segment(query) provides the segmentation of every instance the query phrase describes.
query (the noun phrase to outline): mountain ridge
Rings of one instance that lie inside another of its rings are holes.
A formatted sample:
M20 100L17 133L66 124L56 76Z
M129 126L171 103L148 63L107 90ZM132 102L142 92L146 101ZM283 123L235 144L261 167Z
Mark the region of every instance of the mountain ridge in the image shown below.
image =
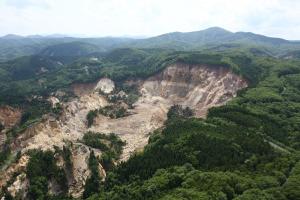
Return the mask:
M11 34L0 38L0 61L10 60L22 56L26 56L38 53L45 49L54 45L63 44L67 46L73 46L66 43L81 42L98 46L99 52L106 52L111 50L114 48L157 48L188 51L189 50L200 50L214 48L222 46L221 49L236 49L235 45L246 47L264 47L276 57L279 55L284 55L287 51L300 50L300 42L287 40L280 38L270 37L250 32L232 32L219 27L213 27L199 31L185 32L173 32L142 39L118 37L103 37L79 38L67 36L58 33L59 37L33 35L25 37Z
M13 37L24 38L62 38L66 37L73 38L129 38L133 39L140 38L139 40L154 38L162 36L177 34L193 34L201 32L210 32L210 33L214 32L236 34L250 34L258 36L263 36L267 38L279 39L282 40L292 42L299 42L300 40L293 40L285 39L281 37L268 36L263 34L259 34L254 32L248 31L238 31L234 32L218 26L213 26L208 28L199 30L191 31L177 31L159 34L157 35L147 37L145 36L142 37L133 35L119 36L91 36L79 37L66 34L60 34L60 33L45 35L36 34L26 35L25 36L11 33L1 36L0 35L0 39L3 38L13 39Z

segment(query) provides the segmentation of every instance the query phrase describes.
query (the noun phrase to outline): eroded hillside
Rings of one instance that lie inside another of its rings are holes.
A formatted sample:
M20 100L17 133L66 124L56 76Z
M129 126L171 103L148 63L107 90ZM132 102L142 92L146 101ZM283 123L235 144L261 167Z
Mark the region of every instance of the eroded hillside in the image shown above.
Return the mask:
M10 129L11 128L17 123L20 121L21 117L21 111L17 109L15 109L9 106L1 106L0 109L0 147L3 145L6 139L6 135L5 134L6 130Z
M210 67L203 65L190 65L179 63L169 66L159 73L145 80L138 80L130 81L130 83L138 86L141 95L132 107L126 107L128 115L117 118L113 118L102 115L97 115L92 126L88 128L86 118L89 111L105 107L109 105L113 105L107 98L107 94L114 92L115 84L110 79L101 79L98 83L90 84L79 84L73 85L73 90L77 97L68 102L62 103L62 113L60 117L46 116L38 123L33 125L23 132L16 140L12 146L14 150L21 149L23 153L30 149L52 149L56 146L62 148L68 142L75 144L72 148L73 170L74 178L69 183L70 187L69 191L73 196L78 197L82 193L84 182L89 174L88 171L87 161L89 156L89 147L80 142L85 133L88 131L104 133L116 133L126 144L120 157L122 161L127 160L132 153L141 149L146 145L151 132L158 128L162 127L167 117L168 110L173 104L178 104L192 108L195 112L196 117L205 117L208 109L215 106L219 106L224 104L236 95L237 91L247 86L247 83L239 76L234 74L230 71L221 67ZM54 104L60 102L54 95L50 100ZM2 187L10 178L6 177L0 182ZM101 156L101 151L94 149L97 154Z

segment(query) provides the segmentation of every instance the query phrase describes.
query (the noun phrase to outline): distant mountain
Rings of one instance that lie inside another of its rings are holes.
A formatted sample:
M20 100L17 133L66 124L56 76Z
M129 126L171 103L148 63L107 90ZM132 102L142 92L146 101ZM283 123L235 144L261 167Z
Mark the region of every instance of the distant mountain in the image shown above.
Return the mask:
M268 37L263 35L256 34L249 32L238 32L234 33L219 27L213 27L204 30L191 32L177 32L169 33L149 38L142 39L106 37L102 38L82 38L68 37L65 35L56 35L43 36L35 35L27 37L24 37L16 35L7 35L3 37L0 37L0 61L8 60L23 56L37 54L49 46L48 52L56 52L61 46L62 50L60 52L65 51L64 55L69 53L65 52L70 50L69 54L84 55L86 51L90 52L90 50L94 48L91 52L98 51L99 52L106 52L116 48L157 48L179 50L203 50L216 49L220 51L224 50L242 48L255 48L257 53L275 56L280 56L291 51L300 50L300 42L286 40L279 38ZM73 42L82 42L88 44L94 45L94 47L90 46L89 47L80 45L70 44L55 47L55 45ZM52 45L57 50L50 48ZM258 52L262 48L264 52Z
M45 36L39 35L30 35L26 36L26 38L43 38Z
M52 38L61 38L70 37L70 36L63 34L49 34L51 35L47 35L43 37Z
M8 35L4 37L0 37L0 62L14 59L18 57L31 55L39 53L48 47L62 44L67 43L77 42L81 42L93 45L94 47L96 46L98 51L103 52L107 51L120 46L125 43L127 43L135 39L123 38L114 38L110 37L100 38L83 38L61 37L52 37L46 36L46 37L34 35L29 37L25 37L12 35ZM75 49L69 54L74 54L75 51L78 51L78 45L73 44ZM71 46L66 45L66 48L71 50ZM81 52L77 53L81 55Z
M300 46L300 43L290 41L278 38L269 37L261 35L248 32L238 32L234 33L218 27L213 27L201 31L189 32L181 33L183 32L177 32L169 33L154 37L135 41L130 45L141 48L171 48L181 50L188 50L212 46L228 44L239 44L251 46L265 46L271 48L281 47L285 48L289 46L292 47L296 46Z
M194 43L200 44L213 43L211 42L221 41L233 35L233 33L224 29L217 27L213 27L205 30L200 31L181 33L183 32L176 32L164 34L159 36L153 37L149 39L148 40L153 42L162 40L165 41L170 41L186 43L191 44L196 44Z
M37 53L48 46L67 42L71 42L75 40L70 38L58 39L52 39L40 37L34 37L8 36L10 37L6 36L4 37L0 37L0 62L3 61L10 60L14 59L18 57L32 55Z
M13 34L8 34L2 37L0 37L0 38L5 39L21 39L25 37Z
M236 32L238 33L234 33L233 37L228 39L233 41L240 42L247 42L257 44L273 45L277 45L292 44L293 42L283 39L279 38L269 37L262 35L256 34L249 32Z

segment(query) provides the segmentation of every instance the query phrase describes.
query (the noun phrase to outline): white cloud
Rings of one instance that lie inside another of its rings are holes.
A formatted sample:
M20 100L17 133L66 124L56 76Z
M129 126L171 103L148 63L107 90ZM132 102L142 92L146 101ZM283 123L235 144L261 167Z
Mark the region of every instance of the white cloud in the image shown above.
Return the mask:
M291 39L300 39L300 1L296 0L225 0L0 0L0 35L11 33L26 35L31 34L49 34L53 33L78 34L101 36L114 35L112 36L131 35L156 35L168 32L177 31L193 31L202 29L213 26L219 26L234 31L250 31L263 34Z

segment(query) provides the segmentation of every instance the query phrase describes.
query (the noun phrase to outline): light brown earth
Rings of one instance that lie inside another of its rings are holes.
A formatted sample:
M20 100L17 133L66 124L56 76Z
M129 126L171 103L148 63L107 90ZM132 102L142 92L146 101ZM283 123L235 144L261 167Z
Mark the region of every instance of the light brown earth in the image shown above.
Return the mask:
M21 111L18 109L14 108L10 106L0 106L0 123L2 123L6 128L10 128L16 124L20 120L21 116Z
M63 116L58 120L47 115L42 122L34 125L26 130L18 139L13 147L23 149L23 152L29 149L53 149L53 145L61 147L68 141L77 142L88 130L105 133L116 133L123 140L127 143L121 156L122 161L127 160L133 152L143 148L147 143L149 137L149 133L158 128L162 127L165 120L168 109L175 104L180 104L194 109L197 117L205 117L208 109L214 106L219 106L224 104L233 97L236 96L237 91L247 86L247 84L242 78L223 68L214 68L201 65L190 65L178 63L168 67L163 71L143 81L138 81L140 88L141 96L135 104L133 109L129 110L130 115L122 118L114 119L102 116L97 117L93 126L88 129L86 126L86 116L88 111L108 105L108 103L104 97L98 93L99 89L106 93L110 93L114 88L114 83L108 79L101 79L97 84L77 84L73 86L74 92L78 97L69 102L63 104L64 109ZM73 161L75 168L74 177L75 181L70 190L73 196L80 197L85 180L89 173L86 164L89 154L89 150L84 146L79 146L73 152Z
M25 170L28 162L29 160L29 158L26 154L19 159L18 163L13 163L12 165L5 169L5 171L0 172L0 187L1 189L4 185L5 187L6 182L13 176L15 172L20 172Z
M0 131L0 147L4 144L6 140L6 136L5 134L7 130L11 128L20 121L21 117L21 111L18 109L8 106L0 106L0 124L4 126L4 130Z

